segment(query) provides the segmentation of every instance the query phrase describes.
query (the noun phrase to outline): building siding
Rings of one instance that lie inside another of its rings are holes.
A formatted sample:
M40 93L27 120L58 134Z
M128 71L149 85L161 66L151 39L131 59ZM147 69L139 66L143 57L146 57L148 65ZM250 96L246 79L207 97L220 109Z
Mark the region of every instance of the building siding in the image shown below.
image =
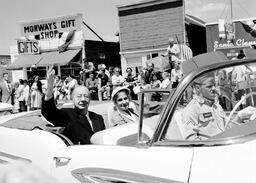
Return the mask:
M129 10L119 10L119 16L121 48L121 52L133 51L153 49L166 47L168 44L168 38L172 36L175 37L177 36L180 42L183 42L184 28L183 11L182 0L176 1L170 0L166 6L166 8L162 8L164 7L158 5L163 1L159 1L159 4L155 4L151 5L147 3L145 6L149 6L152 8L141 7L135 8L134 13L127 13ZM163 4L167 4L165 0ZM127 11L125 14L124 11Z

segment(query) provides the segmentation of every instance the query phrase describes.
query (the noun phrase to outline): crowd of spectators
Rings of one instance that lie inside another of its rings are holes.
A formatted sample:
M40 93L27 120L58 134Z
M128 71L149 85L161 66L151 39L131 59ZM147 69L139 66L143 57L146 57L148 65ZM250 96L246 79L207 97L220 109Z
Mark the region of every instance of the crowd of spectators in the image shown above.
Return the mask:
M117 67L107 69L105 64L99 64L97 69L87 70L85 74L86 76L85 82L81 83L74 78L70 76L62 81L59 76L55 76L54 89L54 100L71 100L72 92L76 85L80 84L84 85L88 88L90 92L91 100L97 100L102 101L111 99L111 94L114 89L119 86L125 86L130 89L132 99L134 100L138 99L137 93L142 89L155 88L153 89L160 88L166 89L169 88L175 88L182 77L182 73L180 67L180 63L174 64L174 68L169 72L165 71L161 72L159 71L155 71L153 63L148 63L146 68L142 69L141 72L137 73L131 67L127 67L125 75L122 75L121 68Z

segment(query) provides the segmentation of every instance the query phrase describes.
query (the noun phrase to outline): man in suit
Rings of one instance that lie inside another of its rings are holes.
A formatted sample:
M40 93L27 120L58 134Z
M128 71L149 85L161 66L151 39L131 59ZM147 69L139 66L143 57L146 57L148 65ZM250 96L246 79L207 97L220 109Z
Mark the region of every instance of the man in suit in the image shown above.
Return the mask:
M11 84L10 83L8 80L8 73L3 73L3 78L0 82L0 101L4 103L7 103L12 104L12 93L13 93Z
M90 102L90 94L88 89L84 86L80 85L75 88L72 94L73 98L74 108L70 108L60 109L57 108L54 102L53 91L53 87L55 72L51 67L48 72L47 77L48 86L46 92L45 96L42 103L42 114L48 121L52 123L56 126L60 126L65 127L63 134L69 138L74 144L90 144L90 138L94 133L105 129L104 121L102 116L93 112L87 110Z

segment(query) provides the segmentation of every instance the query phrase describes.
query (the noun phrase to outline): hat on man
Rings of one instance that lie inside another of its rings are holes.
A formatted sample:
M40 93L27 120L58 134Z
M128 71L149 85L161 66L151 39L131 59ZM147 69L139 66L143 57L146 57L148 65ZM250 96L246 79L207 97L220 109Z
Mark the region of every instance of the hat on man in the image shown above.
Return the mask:
M205 81L210 80L214 80L215 75L214 72L209 72L200 76L194 80L194 84L199 84L200 85L204 83Z
M124 91L128 93L129 96L130 94L130 89L127 88L127 86L119 86L115 88L112 93L111 99L114 103L114 99L117 93L121 92L119 91Z

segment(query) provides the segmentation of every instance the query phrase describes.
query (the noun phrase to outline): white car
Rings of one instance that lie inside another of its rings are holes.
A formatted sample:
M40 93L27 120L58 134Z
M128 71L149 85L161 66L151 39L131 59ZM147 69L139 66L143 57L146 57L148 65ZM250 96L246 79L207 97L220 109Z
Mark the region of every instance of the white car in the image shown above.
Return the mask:
M164 90L145 90L140 95L140 121L104 130L94 134L91 139L92 145L73 145L69 139L58 133L57 129L49 126L47 121L42 117L40 111L15 114L1 117L0 122L0 163L14 163L19 159L36 165L61 182L97 182L101 183L112 182L139 183L145 182L154 183L202 183L209 182L256 183L256 126L255 115L251 116L248 120L241 124L236 124L234 120L227 124L230 128L205 140L185 140L181 122L183 111L193 93L190 88L192 82L208 72L214 72L216 76L216 85L219 89L218 99L226 114L228 119L234 119L237 107L256 106L256 99L254 95L256 88L256 82L254 82L254 66L256 66L256 59L249 59L229 61L219 52L215 52L198 56L183 64L185 75L176 89ZM245 65L250 71L246 72L248 79L240 83L219 83L219 72L231 67L235 67ZM90 109L103 114L107 127L107 109L110 103L92 105ZM245 90L241 99L237 97L238 90Z
M4 103L0 102L0 116L11 114L13 113L14 107L13 105L6 103Z

